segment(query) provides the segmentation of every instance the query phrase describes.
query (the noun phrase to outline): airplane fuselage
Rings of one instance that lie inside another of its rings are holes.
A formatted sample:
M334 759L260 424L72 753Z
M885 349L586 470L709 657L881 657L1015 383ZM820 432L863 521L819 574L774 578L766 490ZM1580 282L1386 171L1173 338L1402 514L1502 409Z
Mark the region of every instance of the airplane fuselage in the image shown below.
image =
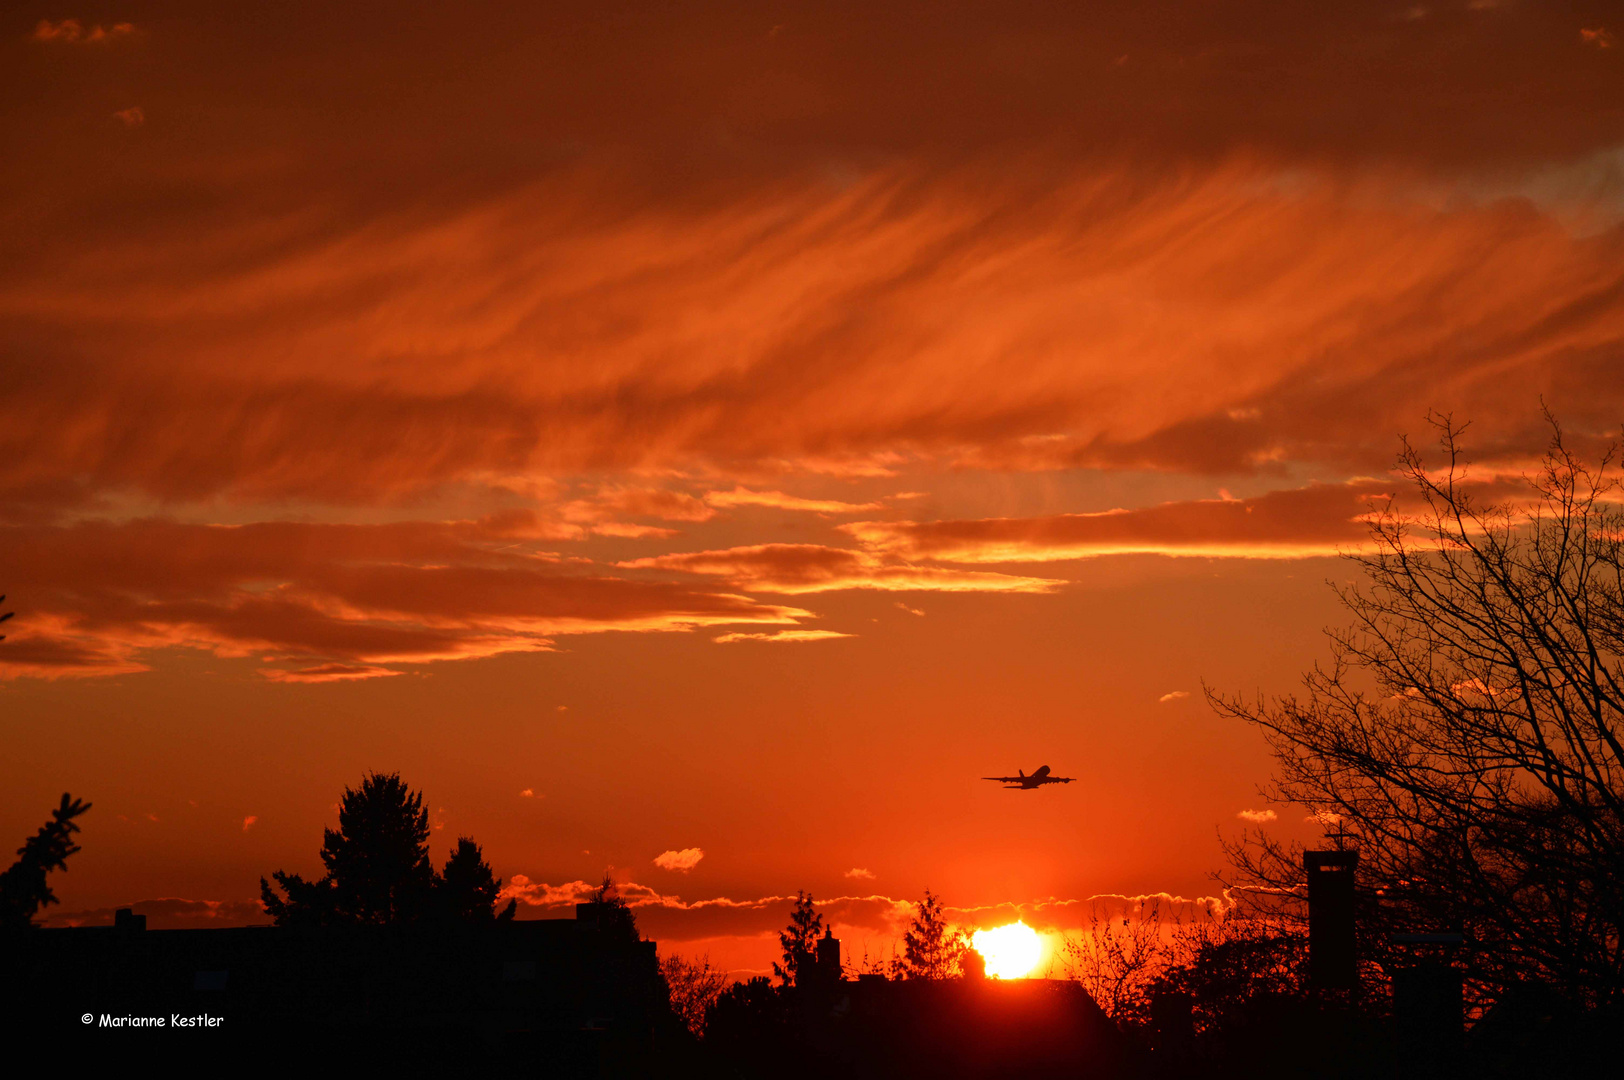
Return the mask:
M982 779L1003 783L1006 790L1034 790L1046 784L1060 784L1073 782L1074 778L1052 776L1050 766L1044 765L1029 775L1020 770L1015 777L983 777Z

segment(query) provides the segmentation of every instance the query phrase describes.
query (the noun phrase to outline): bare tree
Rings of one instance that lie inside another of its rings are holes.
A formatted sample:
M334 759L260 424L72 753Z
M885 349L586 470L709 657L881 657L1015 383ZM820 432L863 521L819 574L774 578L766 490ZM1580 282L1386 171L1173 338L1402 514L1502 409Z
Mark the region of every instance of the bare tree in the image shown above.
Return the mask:
M1336 590L1354 622L1330 635L1331 659L1306 675L1302 694L1252 701L1207 692L1217 711L1261 727L1274 751L1278 772L1270 796L1339 822L1346 842L1360 849L1361 909L1370 944L1379 948L1387 929L1460 930L1466 936L1472 974L1492 986L1532 976L1590 1003L1615 998L1624 982L1624 515L1618 507L1611 450L1589 466L1568 449L1557 423L1541 468L1519 500L1479 505L1468 480L1459 427L1437 418L1443 463L1434 471L1406 440L1398 464L1419 502L1393 502L1372 517L1370 550L1348 556L1365 580ZM1258 834L1230 847L1242 884L1264 896L1291 896L1300 886L1298 851Z
M661 971L669 987L671 1008L696 1037L703 1035L706 1013L729 985L725 974L711 967L708 955L689 961L677 953L661 959Z
M1079 982L1106 1014L1119 1022L1140 1020L1147 1011L1150 986L1172 961L1172 943L1155 906L1136 918L1112 917L1097 906L1090 910L1089 919L1078 935L1065 935L1060 961L1063 977Z

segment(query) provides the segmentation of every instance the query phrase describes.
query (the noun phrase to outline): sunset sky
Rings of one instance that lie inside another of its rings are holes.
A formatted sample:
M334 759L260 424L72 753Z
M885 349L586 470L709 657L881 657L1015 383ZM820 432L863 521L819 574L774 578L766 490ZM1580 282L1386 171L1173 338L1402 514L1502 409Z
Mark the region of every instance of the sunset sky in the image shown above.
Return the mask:
M1202 692L1286 692L1343 619L1329 588L1386 493L1401 433L1427 444L1429 409L1462 419L1485 491L1509 489L1545 446L1542 400L1587 452L1614 436L1624 415L1624 10L1615 2L781 3L25 3L0 15L0 587L15 615L0 646L0 837L9 851L67 790L94 803L52 917L93 922L132 902L162 926L256 922L258 877L278 868L311 873L340 793L369 770L395 771L428 794L437 862L462 833L476 838L529 917L557 917L610 867L650 936L740 973L767 967L794 890L810 889L851 944L882 948L902 908L931 887L968 923L1074 927L1090 908L1165 893L1194 910L1219 898L1220 841L1260 817L1283 837L1316 837L1301 810L1263 802L1270 759L1258 734L1214 715ZM1016 794L977 779L1046 765L1077 784Z

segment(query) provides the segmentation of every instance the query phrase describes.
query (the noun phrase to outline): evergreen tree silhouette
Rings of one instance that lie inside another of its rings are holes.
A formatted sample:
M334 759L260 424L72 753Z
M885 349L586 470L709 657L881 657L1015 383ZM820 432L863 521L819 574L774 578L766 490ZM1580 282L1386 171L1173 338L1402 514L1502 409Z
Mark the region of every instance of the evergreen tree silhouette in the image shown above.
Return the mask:
M598 914L600 931L608 938L618 938L624 941L636 942L641 940L635 917L628 904L619 893L610 873L606 871L600 885L592 894L592 902L599 905Z
M18 858L0 877L0 930L26 929L33 926L33 917L40 908L58 902L46 879L51 870L66 870L66 859L81 850L71 837L80 830L74 819L89 810L91 806L64 793L59 807L52 812L52 818L18 849Z
M904 955L896 964L896 974L903 978L930 979L943 979L955 977L960 973L963 956L969 947L969 940L963 931L951 927L946 920L940 900L927 889L917 913L903 939Z
M480 846L472 838L460 837L434 887L436 912L444 919L474 924L487 924L497 921L511 921L515 916L516 900L511 899L499 913L496 907L502 885L483 858Z
M796 985L802 966L810 967L816 955L816 943L823 926L821 916L816 912L811 894L798 890L789 925L779 935L784 958L783 964L774 963L774 973L783 986Z
M306 882L300 875L276 871L272 876L286 895L279 898L269 882L261 878L262 903L278 925L384 924L413 921L427 912L437 878L428 855L429 824L421 793L413 793L397 774L368 774L357 791L347 788L340 806L338 830L326 830L321 855L328 874L316 882Z

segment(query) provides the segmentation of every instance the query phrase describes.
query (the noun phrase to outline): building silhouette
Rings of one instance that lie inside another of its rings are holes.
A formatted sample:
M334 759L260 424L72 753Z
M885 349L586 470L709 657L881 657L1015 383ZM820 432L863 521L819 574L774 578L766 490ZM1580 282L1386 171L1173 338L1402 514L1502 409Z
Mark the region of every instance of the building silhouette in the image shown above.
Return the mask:
M929 1076L942 1078L1059 1075L1078 1078L1119 1076L1130 1051L1126 1039L1079 983L1067 980L986 978L980 965L970 963L963 977L946 979L892 979L874 972L847 979L842 971L840 942L827 930L818 943L811 975L797 982L794 1005L807 1053L814 1063L804 1074L873 1077Z
M1355 938L1355 877L1359 856L1355 850L1304 851L1303 862L1308 884L1309 928L1309 977L1312 987L1321 990L1351 990L1357 986L1357 958Z
M532 1061L554 1076L636 1075L660 1054L673 1022L653 943L600 923L600 904L580 904L575 918L462 925L295 927L147 930L144 917L121 909L111 927L39 928L5 940L5 1007L11 1019L69 1033L77 1051L127 1052L165 1038L193 1054L249 1055L254 1059L306 1056L360 1066L385 1062L446 1065L471 1060ZM175 1031L174 1018L224 1018ZM136 1020L165 1019L157 1031L131 1032Z

